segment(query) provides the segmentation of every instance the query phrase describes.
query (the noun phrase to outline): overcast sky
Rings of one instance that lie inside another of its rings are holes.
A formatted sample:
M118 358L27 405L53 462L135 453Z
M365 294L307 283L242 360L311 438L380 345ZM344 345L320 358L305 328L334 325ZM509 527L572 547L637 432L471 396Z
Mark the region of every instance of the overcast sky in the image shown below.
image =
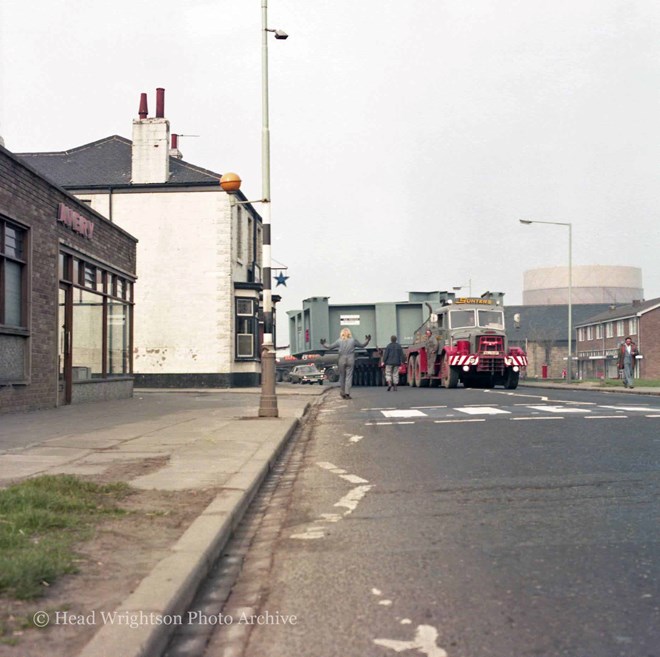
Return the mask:
M269 0L269 24L290 34L288 41L269 41L273 264L289 266L287 286L273 287L281 296L278 344L287 342L285 311L300 308L309 296L329 296L333 304L406 300L408 291L447 289L472 282L472 292L505 291L508 304L522 302L523 270L568 264L568 230L555 226L521 226L519 218L573 223L573 265L603 264L641 267L646 299L660 295L660 2L650 0ZM2 0L0 7L0 134L14 152L66 150L116 133L129 139L141 92L148 92L150 117L155 111L155 87L166 88L165 112L173 132L198 136L179 140L184 159L215 171L240 173L247 198L261 198L261 0L160 0L156 1Z

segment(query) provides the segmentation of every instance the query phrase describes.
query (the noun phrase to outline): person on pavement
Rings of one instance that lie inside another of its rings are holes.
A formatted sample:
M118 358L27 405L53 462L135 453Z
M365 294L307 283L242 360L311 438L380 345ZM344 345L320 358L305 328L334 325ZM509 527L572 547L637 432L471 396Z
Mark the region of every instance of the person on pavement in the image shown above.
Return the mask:
M341 397L345 399L351 399L350 391L352 384L353 372L355 360L355 351L356 347L363 348L370 342L371 336L366 334L364 343L359 342L357 339L353 338L351 332L347 327L341 330L339 339L328 346L325 339L320 340L321 345L328 350L338 348L339 360L338 359L339 380Z
M383 356L383 363L385 367L385 378L388 386L387 391L393 390L396 391L399 381L399 367L405 362L405 358L403 350L397 340L397 336L393 335L390 342L385 349Z
M635 360L638 354L637 346L629 335L620 346L618 356L618 368L622 373L624 387L629 388L634 388L634 374Z

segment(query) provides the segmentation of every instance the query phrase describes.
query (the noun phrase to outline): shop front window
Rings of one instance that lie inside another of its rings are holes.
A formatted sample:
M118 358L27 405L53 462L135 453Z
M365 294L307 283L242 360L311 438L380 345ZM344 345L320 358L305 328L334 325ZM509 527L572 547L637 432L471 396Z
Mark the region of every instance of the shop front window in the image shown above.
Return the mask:
M132 281L122 275L113 273L96 264L68 254L62 254L60 264L61 285L72 290L71 339L71 364L73 381L126 376L132 374ZM72 273L73 285L67 283L68 271ZM64 263L71 262L70 268Z
M103 370L103 296L79 289L75 289L73 297L72 342L72 355L73 377L74 381L102 377Z
M108 338L107 371L108 376L126 375L130 373L130 314L128 305L120 303L110 300L108 307L108 317L107 334Z

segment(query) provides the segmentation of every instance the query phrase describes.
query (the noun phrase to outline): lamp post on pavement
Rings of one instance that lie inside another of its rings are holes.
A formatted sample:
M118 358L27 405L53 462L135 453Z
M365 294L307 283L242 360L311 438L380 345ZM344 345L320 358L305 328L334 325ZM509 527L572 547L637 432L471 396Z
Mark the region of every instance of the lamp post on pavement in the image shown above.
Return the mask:
M262 417L278 417L278 408L275 387L276 378L275 367L275 347L273 337L273 313L271 261L271 208L270 185L270 142L268 86L268 33L273 32L276 39L285 39L289 36L281 30L268 29L267 0L261 0L262 18L262 197L263 209L262 213L263 227L263 301L264 323L263 342L261 348L261 395L258 415Z
M532 224L543 224L564 226L568 226L568 355L566 373L566 381L569 382L572 380L572 223L568 222L553 222L547 221L525 220L520 219L520 223L527 225Z

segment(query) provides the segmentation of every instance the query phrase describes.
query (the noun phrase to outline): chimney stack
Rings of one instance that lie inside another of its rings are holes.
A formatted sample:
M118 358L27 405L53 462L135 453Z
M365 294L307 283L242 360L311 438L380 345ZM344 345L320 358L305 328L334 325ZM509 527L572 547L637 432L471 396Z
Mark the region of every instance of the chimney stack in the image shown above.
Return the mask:
M174 132L171 136L171 141L170 156L174 157L178 159L182 159L182 154L178 148L178 139L179 135Z
M146 93L141 94L139 113L139 119L133 121L132 165L131 182L135 184L160 184L168 182L170 177L169 165L170 161L170 128L169 121L164 118L164 88L157 88L157 109L155 118L148 118L147 102Z

